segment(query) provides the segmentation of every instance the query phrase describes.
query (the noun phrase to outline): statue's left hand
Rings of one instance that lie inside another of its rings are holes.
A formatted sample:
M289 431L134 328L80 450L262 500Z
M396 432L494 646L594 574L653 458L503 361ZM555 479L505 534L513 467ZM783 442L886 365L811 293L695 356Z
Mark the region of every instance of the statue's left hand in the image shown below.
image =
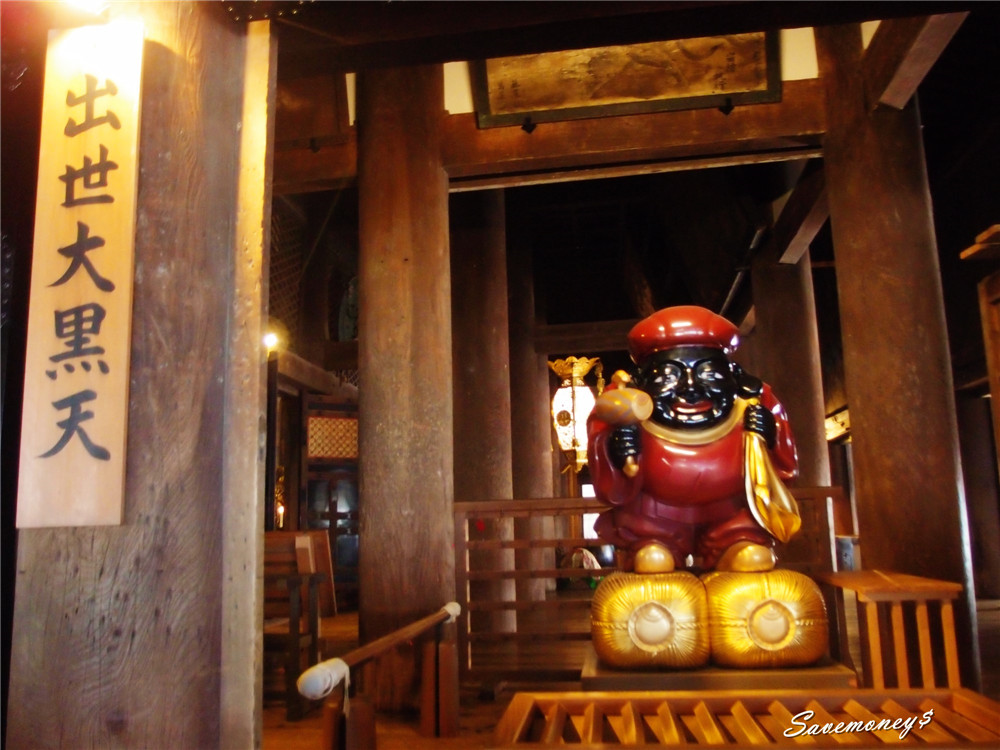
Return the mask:
M751 404L746 407L744 414L744 429L763 436L769 448L773 447L775 443L777 430L774 416L770 411L760 404Z

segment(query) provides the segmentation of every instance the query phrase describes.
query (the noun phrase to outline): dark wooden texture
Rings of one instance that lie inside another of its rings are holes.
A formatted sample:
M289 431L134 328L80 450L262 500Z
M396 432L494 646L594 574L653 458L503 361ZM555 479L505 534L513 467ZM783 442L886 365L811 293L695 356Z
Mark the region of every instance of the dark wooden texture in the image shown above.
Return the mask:
M668 162L686 168L801 158L818 155L821 137L826 128L822 88L817 80L786 82L782 102L739 107L727 116L714 109L693 110L551 123L542 123L531 134L518 127L477 129L474 114L455 114L443 118L442 159L453 189L493 187L517 183L612 176L606 172L590 173L596 169L613 169L623 173L637 173ZM316 150L308 148L286 149L275 153L275 192L284 193L336 188L351 184L356 173L358 143L351 137L346 142L323 144Z
M966 592L973 590L968 538L963 529L964 500L959 494L961 472L958 463L956 413L936 243L918 115L913 102L901 111L882 109L869 113L864 100L860 30L856 27L820 27L815 31L821 74L826 82L829 129L825 142L826 173L837 274L847 393L850 402L856 494L862 555L866 566L962 582ZM978 662L973 605L967 596L957 609L960 640L969 644L967 668L971 679Z
M358 167L358 147L355 132L350 132L346 142L325 142L317 145L318 151L310 148L288 148L276 153L274 165L274 190L277 195L341 189L355 184Z
M312 529L310 530L292 530L266 531L264 535L265 541L265 575L313 574L318 573L324 577L318 587L318 612L320 617L329 617L337 615L337 606L333 588L334 572L329 533L324 529ZM267 612L267 604L265 600L265 618L270 616ZM284 564L284 568L276 567ZM307 544L302 538L308 539Z
M511 394L510 381L504 196L501 190L452 195L449 213L451 247L455 445L455 495L471 500L513 496L511 445ZM513 539L513 521L498 519L472 531L478 538ZM514 567L514 552L497 550L478 553L477 565L502 569ZM515 630L516 613L500 611L490 614L489 621L477 624L492 630ZM514 599L514 581L480 582L495 600Z
M988 374L991 393L1000 393L1000 272L995 272L981 281L978 286L979 303L987 361ZM1000 434L1000 399L991 399L991 413L995 436ZM998 469L1000 467L1000 439L996 443Z
M880 104L900 109L906 106L929 71L967 16L968 11L938 15L891 19L881 22L865 53L865 88L868 107L873 109Z
M753 260L752 267L753 297L755 301L756 326L747 346L754 348L755 368L750 372L768 382L788 414L796 444L799 462L798 482L806 486L821 486L830 484L830 460L824 425L824 402L819 339L810 259L807 253L794 266L775 262L772 255L764 253Z
M822 89L815 80L785 83L782 102L739 107L727 115L715 109L693 110L540 124L530 133L518 127L477 129L474 114L452 115L446 119L443 159L452 181L459 184L463 179L491 175L572 169L596 165L678 160L715 155L721 158L765 152L794 154L818 143L826 125L822 105Z
M625 349L629 332L640 319L635 319L563 324L540 325L535 328L534 335L535 350L541 355L552 356L571 351L590 352L617 351Z
M552 448L553 444L549 382L550 376L546 356L535 349L535 333L538 316L535 294L533 256L529 234L521 224L520 231L515 229L507 236L507 270L509 294L509 359L511 390L512 450L512 484L514 497L540 498L551 497L554 493ZM553 552L527 550L515 550L516 565L520 567L552 567ZM543 533L544 520L515 519L515 538L523 539ZM516 580L517 596L523 599L542 599L545 594L544 583Z
M453 436L451 307L446 175L440 164L439 131L443 108L443 77L440 67L369 71L358 79L360 243L359 278L359 370L364 384L359 400L360 480L360 534L362 542L359 571L361 640L365 642L396 629L454 597L451 507L453 496Z
M284 701L288 720L301 719L309 706L296 689L296 680L303 670L318 661L319 635L319 585L327 576L316 573L309 561L301 560L296 532L265 532L263 618L263 645L264 661L274 655L273 671L280 667L280 681L270 680L267 670L264 676L264 699L277 697Z
M240 125L240 154L235 237L229 254L232 285L226 329L228 338L222 495L216 500L223 508L222 563L222 652L220 670L220 747L239 748L258 742L261 735L261 664L247 654L257 654L262 607L258 577L262 558L264 520L262 495L266 484L260 447L265 436L266 376L266 355L261 344L266 314L269 265L274 100L277 56L276 40L268 21L248 25L242 90L243 110ZM252 703L254 709L248 714L245 708Z
M813 2L592 2L573 4L558 2L452 4L442 7L435 3L397 3L307 4L298 16L282 16L282 46L281 69L290 77L325 71L422 64L684 38L877 19L912 15L913 7L894 2L818 4ZM937 1L921 3L921 13L947 13L971 3ZM226 4L237 17L260 11L257 3L235 2Z
M337 392L341 385L340 379L328 371L323 369L291 352L280 350L277 354L278 375L283 379L298 387L324 394L333 394Z
M245 30L218 21L206 5L156 3L138 7L146 32L134 302L125 516L123 526L20 532L7 737L9 747L220 747L223 611L223 507L235 498L223 497L225 452L256 454L257 431L225 441L227 360L231 356L229 320L234 307L235 233ZM252 618L254 570L249 570L242 603ZM252 705L235 721L245 726L253 719ZM251 496L243 512L257 513Z
M809 250L810 245L819 231L829 218L829 210L826 194L825 180L820 160L813 160L808 163L789 197L775 221L765 254L781 263L794 264Z

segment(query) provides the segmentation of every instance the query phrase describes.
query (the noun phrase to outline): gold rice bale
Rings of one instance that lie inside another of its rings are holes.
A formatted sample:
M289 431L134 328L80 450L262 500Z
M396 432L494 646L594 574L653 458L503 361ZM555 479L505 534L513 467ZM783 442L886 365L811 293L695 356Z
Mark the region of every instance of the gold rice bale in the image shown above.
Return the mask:
M702 577L707 592L712 660L721 667L760 668L810 665L823 657L827 651L829 630L826 607L818 586L807 576L790 570L775 570L766 572L713 572Z
M698 578L686 571L661 574L616 573L604 578L595 592L592 602L591 629L594 648L601 661L608 666L624 668L692 668L707 664L710 654L710 644L707 623L707 602L704 587Z

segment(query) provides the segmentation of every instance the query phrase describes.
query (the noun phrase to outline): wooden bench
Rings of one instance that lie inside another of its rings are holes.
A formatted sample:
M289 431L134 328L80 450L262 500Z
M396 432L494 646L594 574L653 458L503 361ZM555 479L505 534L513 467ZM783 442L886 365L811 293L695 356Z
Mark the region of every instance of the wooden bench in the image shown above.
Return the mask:
M296 680L302 671L319 660L319 642L320 582L329 580L327 576L316 571L315 558L310 537L306 533L290 532L265 532L263 648L266 666L269 656L280 665L283 674L281 689L273 688L265 678L264 697L284 699L286 706L286 715L289 720L296 720L305 716L308 706L296 690Z
M862 570L817 574L817 579L834 587L837 598L836 610L841 617L846 608L845 591L855 594L858 611L858 628L862 660L861 677L863 686L879 689L890 687L908 688L914 685L930 689L945 683L950 688L958 688L961 683L952 603L962 591L962 584L879 570ZM944 658L944 675L937 676L935 666L935 645ZM919 681L910 665L915 654L919 654ZM841 657L846 659L845 647L840 645Z

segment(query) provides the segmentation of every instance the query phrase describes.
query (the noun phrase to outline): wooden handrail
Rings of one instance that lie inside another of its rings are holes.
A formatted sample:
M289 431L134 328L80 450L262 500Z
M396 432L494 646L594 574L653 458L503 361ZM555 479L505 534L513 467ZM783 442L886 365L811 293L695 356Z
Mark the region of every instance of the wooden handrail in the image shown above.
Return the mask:
M326 660L315 665L303 672L298 681L298 687L301 695L314 700L319 700L330 694L349 674L349 670L374 659L394 648L418 637L437 625L446 621L454 621L460 613L461 607L455 602L451 602L436 612L358 648L341 657Z
M337 750L343 743L356 750L375 750L375 713L373 704L362 694L355 696L350 714L346 711L351 669L365 665L367 675L374 660L436 628L436 638L423 640L423 669L421 677L420 730L423 735L452 736L457 734L459 706L456 618L461 614L461 605L452 601L436 612L351 651L343 657L324 661L303 672L297 683L298 691L308 699L318 700L334 694L324 705L323 747Z
M418 637L440 623L447 621L454 621L460 613L460 606L455 602L451 602L436 612L358 648L352 651L343 657L343 661L351 667L357 666L377 657L394 648Z

